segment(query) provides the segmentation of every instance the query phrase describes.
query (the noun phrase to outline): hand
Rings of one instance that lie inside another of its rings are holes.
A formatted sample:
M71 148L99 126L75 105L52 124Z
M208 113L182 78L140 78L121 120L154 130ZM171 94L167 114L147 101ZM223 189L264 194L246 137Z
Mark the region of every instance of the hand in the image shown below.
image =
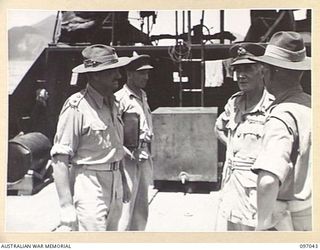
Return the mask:
M262 220L258 221L258 224L255 230L258 231L264 231L273 227L274 225L274 223L272 223L272 218L271 216L266 219L262 221L260 221Z
M60 218L61 222L61 228L65 229L63 230L66 231L77 231L78 229L78 224L76 212L75 208L73 205L69 205L65 207L62 207L61 210Z
M149 156L148 152L143 149L140 149L138 153L138 160L141 161L146 160L150 157Z
M146 133L145 136L144 141L151 142L152 138L152 134Z
M135 157L133 153L135 153L133 151L131 152L127 147L123 146L123 148L126 154L129 155L132 160L136 158Z
M129 187L126 181L125 183L124 181L123 186L123 203L128 203L130 201L131 197L131 192Z
M282 227L286 227L287 230L284 231L291 231L289 226L288 221L289 218L286 218L287 211L285 211L280 214L272 214L267 218L263 220L258 221L258 225L257 226L256 231L263 231L267 230L271 228L278 227L275 225L279 224L279 226L278 228ZM280 224L278 223L281 222Z

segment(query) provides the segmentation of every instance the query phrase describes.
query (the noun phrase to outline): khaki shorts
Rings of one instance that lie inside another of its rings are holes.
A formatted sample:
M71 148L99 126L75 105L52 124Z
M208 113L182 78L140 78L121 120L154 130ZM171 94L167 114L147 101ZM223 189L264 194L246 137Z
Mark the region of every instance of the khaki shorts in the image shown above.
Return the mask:
M74 202L77 213L79 224L79 231L116 231L118 228L118 223L121 215L122 207L122 200L123 194L121 174L119 170L111 171L104 171L90 170L80 167L75 169L74 198Z
M272 217L273 223L275 224L275 228L279 231L312 231L312 210L311 197L307 200L303 201L277 201L276 206L273 212Z

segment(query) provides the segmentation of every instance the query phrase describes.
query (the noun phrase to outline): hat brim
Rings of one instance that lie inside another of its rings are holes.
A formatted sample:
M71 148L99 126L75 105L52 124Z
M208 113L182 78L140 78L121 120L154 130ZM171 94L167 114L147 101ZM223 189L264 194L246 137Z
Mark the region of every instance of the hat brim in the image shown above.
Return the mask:
M231 62L231 66L234 66L244 64L256 64L256 62L252 60L248 59L239 59L241 60L237 60L232 63Z
M154 69L152 68L155 68L150 65L144 65L136 69L136 71L149 70Z
M278 67L287 69L296 70L311 70L311 59L310 57L306 57L303 61L295 62L281 60L276 58L265 55L257 57L250 57L250 59L256 61L264 63Z
M137 60L144 59L142 58L146 59L151 57L150 56L145 54L141 55L133 56L130 58L130 63L132 63L136 61Z
M121 67L128 65L131 61L132 60L128 57L119 57L118 60L118 62L111 64L100 64L95 67L85 67L84 64L79 65L72 69L72 72L77 73L81 73L96 72L105 70L118 68Z
M139 71L144 70L153 69L153 65L152 67L146 60L143 59L148 59L151 57L148 55L144 54L142 55L136 55L130 58L130 61L127 67L127 70L132 71ZM140 64L139 66L139 62L140 60ZM136 68L137 67L139 68Z

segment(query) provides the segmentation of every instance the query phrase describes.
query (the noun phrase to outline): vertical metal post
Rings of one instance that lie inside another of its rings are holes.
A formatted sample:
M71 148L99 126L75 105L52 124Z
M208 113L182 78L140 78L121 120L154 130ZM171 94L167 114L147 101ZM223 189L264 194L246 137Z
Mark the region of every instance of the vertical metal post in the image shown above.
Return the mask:
M179 70L179 107L182 107L183 105L183 90L182 75L182 63L181 59L182 61L181 55L179 55L179 60L178 64Z
M190 62L192 59L192 51L191 46L192 42L191 37L191 12L189 9L187 12L187 20L188 36L188 40L187 42L189 47L190 45L190 52L189 56ZM193 73L193 70L192 71Z
M182 11L182 34L186 33L185 32L185 11Z
M113 43L115 42L114 39L114 35L115 31L114 33L115 19L115 12L112 12L112 21L111 36L111 40L110 45L112 46L116 45Z
M183 102L182 97L183 99L182 93L183 89L182 80L182 59L180 54L179 57L178 61L179 79L179 106L182 107ZM179 45L178 36L178 11L175 11L175 15L176 29L176 48L177 50Z
M203 34L201 31L201 107L204 107L204 92L205 74L205 69L204 52L204 47ZM202 12L202 17L200 22L201 26L201 28L203 28L204 18L204 9Z
M52 40L52 43L55 44L57 43L57 38L56 40L57 34L57 30L58 26L57 28L59 21L60 11L58 11L56 17L54 29Z
M140 14L141 21L140 26L140 30L143 32L144 23L144 19L145 18L141 17L141 11L139 12Z
M147 31L148 37L150 35L150 31L149 20L149 15L147 18Z
M188 13L188 41L190 44L191 45L192 44L191 39L191 11L186 12Z
M178 45L178 11L175 11L175 22L176 36L176 45Z
M220 10L220 32L224 32L224 10ZM221 42L219 43L224 44L224 40L221 36L220 41Z

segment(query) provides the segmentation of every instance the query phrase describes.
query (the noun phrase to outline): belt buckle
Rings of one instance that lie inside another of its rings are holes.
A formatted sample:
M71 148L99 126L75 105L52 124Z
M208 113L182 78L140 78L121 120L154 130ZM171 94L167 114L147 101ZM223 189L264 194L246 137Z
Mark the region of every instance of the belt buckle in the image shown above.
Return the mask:
M111 164L110 162L110 170L113 171L117 170L117 166L116 162L112 162Z
M116 163L112 162L110 164L110 170L113 171L115 170L115 164Z

